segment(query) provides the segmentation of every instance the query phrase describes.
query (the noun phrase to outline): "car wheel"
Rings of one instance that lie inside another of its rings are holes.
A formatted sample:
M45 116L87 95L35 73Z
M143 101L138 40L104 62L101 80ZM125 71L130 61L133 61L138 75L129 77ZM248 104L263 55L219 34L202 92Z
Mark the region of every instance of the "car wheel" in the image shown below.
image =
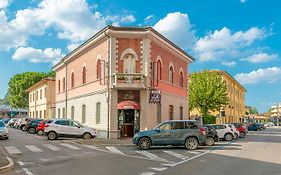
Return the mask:
M244 138L246 136L245 132L241 132L240 135L241 138Z
M47 134L47 138L50 140L54 140L57 139L57 133L53 131L51 131Z
M194 150L198 148L199 144L197 139L193 137L189 137L191 138L187 138L185 142L185 147L189 150Z
M7 140L10 138L8 137L4 138Z
M233 140L234 139L238 139L238 134L236 133L235 132Z
M207 139L206 137L205 145L208 146L213 146L215 142L214 138L210 137L208 137Z
M44 132L43 130L38 130L37 134L41 136L45 133Z
M233 139L233 135L229 133L227 133L226 135L225 133L224 139L227 141L231 141Z
M30 128L28 131L28 133L33 134L36 132L35 128Z
M24 125L22 128L22 131L26 131L27 129L26 125L25 127Z
M151 145L151 140L149 138L143 137L145 138L141 138L138 142L138 147L143 150L147 150L150 149Z
M92 137L93 136L89 133L84 133L82 137L84 138L82 139L91 139Z

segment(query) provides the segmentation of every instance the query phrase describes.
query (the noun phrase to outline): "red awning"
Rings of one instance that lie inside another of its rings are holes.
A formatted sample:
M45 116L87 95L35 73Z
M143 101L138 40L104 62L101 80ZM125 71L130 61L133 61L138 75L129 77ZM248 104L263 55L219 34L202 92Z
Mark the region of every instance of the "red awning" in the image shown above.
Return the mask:
M117 104L117 109L135 109L140 110L140 104L138 102L132 101L123 101Z

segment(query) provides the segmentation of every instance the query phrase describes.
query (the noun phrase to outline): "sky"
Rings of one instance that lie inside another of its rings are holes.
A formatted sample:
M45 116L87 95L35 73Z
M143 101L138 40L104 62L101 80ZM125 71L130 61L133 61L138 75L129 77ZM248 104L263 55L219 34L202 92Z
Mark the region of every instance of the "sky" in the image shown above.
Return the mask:
M279 10L281 6L281 1L275 0L184 0L171 1L155 0L143 0L139 1L133 0L41 0L0 0L0 98L4 97L7 91L9 79L15 74L29 71L48 72L56 62L93 35L107 25L120 26L136 26L140 27L151 26L195 58L195 62L190 65L190 73L206 69L216 69L225 70L230 74L247 89L245 96L245 105L256 107L259 112L265 112L274 104L281 101L281 14Z

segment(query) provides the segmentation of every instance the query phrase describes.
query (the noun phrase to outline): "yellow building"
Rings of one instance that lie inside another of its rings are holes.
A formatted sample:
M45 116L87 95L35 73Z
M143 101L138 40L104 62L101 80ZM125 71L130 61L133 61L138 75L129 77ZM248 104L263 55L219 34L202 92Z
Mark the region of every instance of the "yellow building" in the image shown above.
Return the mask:
M238 82L227 72L222 70L211 70L212 72L216 72L220 75L221 75L227 86L227 91L229 99L229 104L221 108L221 111L210 112L210 114L216 116L216 123L222 123L237 122L241 122L243 121L243 117L245 114L245 110L244 95L246 91L246 89ZM195 109L190 112L190 115L192 119L196 118L196 117L200 116L199 111Z
M27 90L29 94L29 116L35 118L43 118L43 119L47 118L51 118L55 116L55 79L51 78L45 78L28 88Z

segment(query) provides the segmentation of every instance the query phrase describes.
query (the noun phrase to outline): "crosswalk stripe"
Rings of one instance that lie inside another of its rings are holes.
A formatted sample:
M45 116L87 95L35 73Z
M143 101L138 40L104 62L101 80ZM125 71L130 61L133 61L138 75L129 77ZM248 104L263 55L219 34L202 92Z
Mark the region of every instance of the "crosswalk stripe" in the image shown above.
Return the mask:
M184 156L175 152L171 151L164 150L163 152L167 153L168 154L176 157L180 159L184 160L190 157L186 156Z
M201 152L192 151L188 151L188 153L199 155L197 154L201 154Z
M41 149L33 145L25 145L26 148L33 152L43 152Z
M164 168L160 167L162 168L157 168L151 167L147 169L151 169L155 171L159 171L159 172L163 171L167 169L166 167Z
M58 151L61 149L59 147L49 144L45 144L42 146L46 146L45 147L54 151Z
M124 153L117 149L118 148L112 147L106 147L109 151L115 153L120 154L124 154Z
M136 151L136 152L145 156L152 160L160 161L167 162L169 162L167 160L159 157L158 156L151 153L147 151Z
M5 146L5 148L9 154L19 154L22 152L20 151L16 148L17 147L12 146Z
M156 173L150 172L144 172L139 175L154 175Z
M73 150L78 150L82 148L80 148L70 144L64 143L59 144Z

